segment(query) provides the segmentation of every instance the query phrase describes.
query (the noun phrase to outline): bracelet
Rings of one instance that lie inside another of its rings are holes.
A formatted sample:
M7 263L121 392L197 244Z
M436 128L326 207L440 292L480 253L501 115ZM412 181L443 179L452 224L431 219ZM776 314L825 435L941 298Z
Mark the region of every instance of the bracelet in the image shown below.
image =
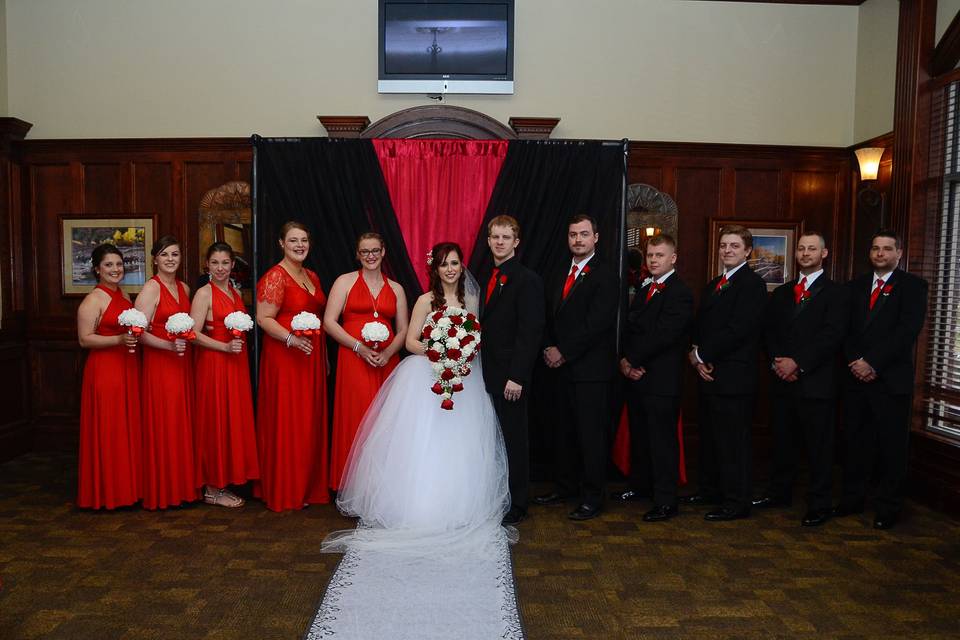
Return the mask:
M288 349L290 346L290 341L293 336L293 332L289 332L285 339L285 345Z
M360 341L356 341L356 342L353 349L354 353L360 354L359 353L359 349L361 345L361 343Z

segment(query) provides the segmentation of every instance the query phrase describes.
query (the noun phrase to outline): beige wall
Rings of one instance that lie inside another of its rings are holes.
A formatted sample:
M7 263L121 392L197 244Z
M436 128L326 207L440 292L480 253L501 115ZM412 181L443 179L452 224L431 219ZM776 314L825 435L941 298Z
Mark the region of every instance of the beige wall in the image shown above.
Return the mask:
M6 0L0 0L0 116L4 116L8 115L8 84L7 61L6 11Z
M365 114L374 120L405 107L432 103L422 96L383 96L376 94L376 0L82 0L6 0L10 114L35 123L30 138L285 135L323 135L316 114ZM561 116L556 135L566 137L847 146L854 141L854 107L856 88L858 7L651 0L517 0L515 96L448 96L447 103L481 110L505 122L509 116Z
M960 9L960 0L937 0L936 35L936 41L938 42Z
M855 114L853 142L857 143L892 131L894 113L896 60L899 4L898 0L868 0L860 5L857 41Z

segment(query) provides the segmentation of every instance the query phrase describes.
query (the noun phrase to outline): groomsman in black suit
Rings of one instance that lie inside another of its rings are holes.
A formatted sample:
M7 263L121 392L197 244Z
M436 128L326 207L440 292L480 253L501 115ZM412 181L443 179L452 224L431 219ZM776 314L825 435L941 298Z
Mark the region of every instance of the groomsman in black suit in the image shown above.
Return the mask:
M576 215L568 224L568 246L572 255L570 263L547 287L547 327L545 332L543 357L547 366L558 370L558 385L556 397L556 491L533 499L536 504L553 504L576 496L580 504L568 516L575 520L585 520L598 516L602 508L606 468L609 460L608 438L611 422L611 383L616 371L616 325L619 296L619 279L615 271L603 264L595 255L595 246L599 238L595 221L587 215Z
M878 231L871 241L870 258L874 271L850 282L851 311L850 326L843 346L850 375L846 375L844 437L846 445L842 500L834 510L835 517L863 512L868 481L873 470L878 475L878 485L874 500L876 512L873 527L887 530L898 521L904 498L904 483L907 472L911 403L914 381L916 340L922 328L927 308L927 281L898 268L902 252L901 240L894 230Z
M532 373L540 348L545 318L543 286L540 277L521 263L514 253L520 241L520 226L511 216L499 215L488 222L488 245L494 259L494 267L481 286L481 312L482 340L481 357L485 387L490 396L499 420L508 458L509 487L512 505L502 522L507 525L519 524L526 517L529 491L529 456L528 403Z
M845 336L849 316L848 297L844 287L832 281L823 269L823 260L829 255L822 233L811 231L800 236L795 254L800 276L775 289L769 304L766 318L765 343L771 371L770 394L771 425L773 436L773 456L770 485L765 495L752 503L759 508L787 507L791 505L796 474L796 452L805 441L809 471L807 511L801 522L802 526L818 526L830 519L832 508L832 471L834 455L834 420L838 381L836 359Z
M631 305L624 334L620 371L628 380L626 392L630 426L631 460L630 489L613 497L623 501L639 499L650 479L643 476L652 469L654 507L642 517L647 523L666 520L677 514L677 492L679 481L679 444L677 427L680 409L680 395L684 357L689 341L689 330L693 312L693 296L691 290L677 275L674 268L677 258L675 241L670 235L656 235L647 242L646 263L651 280L639 289Z
M700 378L699 430L700 436L699 493L685 498L687 504L719 504L720 508L707 513L704 518L710 522L748 518L752 502L752 453L751 434L763 318L767 295L765 282L746 264L753 247L753 238L749 230L737 224L721 228L718 250L724 273L709 282L702 293L692 332L693 346L688 355Z

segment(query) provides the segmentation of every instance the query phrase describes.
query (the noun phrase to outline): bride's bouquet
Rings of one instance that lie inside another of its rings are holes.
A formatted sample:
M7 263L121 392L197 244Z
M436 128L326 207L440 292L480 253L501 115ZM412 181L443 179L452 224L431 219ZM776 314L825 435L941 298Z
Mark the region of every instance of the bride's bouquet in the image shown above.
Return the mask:
M388 340L390 334L389 329L385 324L375 321L364 323L361 332L361 337L365 345L370 348L375 350L379 350L380 344Z
M436 381L430 390L442 397L441 408L452 411L454 404L452 398L454 393L463 390L463 378L470 374L472 362L480 345L480 324L475 315L460 308L447 306L428 316L421 337L426 346L425 354L432 364L436 377Z
M243 339L243 334L253 328L253 321L250 315L242 311L234 311L225 316L224 321L224 325L234 338Z
M165 330L170 341L178 338L191 341L197 338L194 329L194 321L188 313L183 312L179 312L169 316L165 324ZM177 355L181 357L185 354L181 351Z
M144 313L132 307L121 312L118 316L118 324L127 327L127 333L139 337L147 327L147 319ZM135 347L130 347L128 350L130 354L135 352Z

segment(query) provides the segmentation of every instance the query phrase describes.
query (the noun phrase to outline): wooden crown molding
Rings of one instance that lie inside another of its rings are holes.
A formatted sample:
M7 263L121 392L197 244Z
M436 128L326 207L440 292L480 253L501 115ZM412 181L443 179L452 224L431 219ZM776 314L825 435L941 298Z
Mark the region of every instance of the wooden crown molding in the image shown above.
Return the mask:
M509 125L520 139L546 139L550 137L554 129L560 121L560 118L516 117L511 117L508 121Z
M340 138L358 138L361 134L370 124L370 119L366 116L334 116L318 115L317 118L324 127L327 132L329 137Z

